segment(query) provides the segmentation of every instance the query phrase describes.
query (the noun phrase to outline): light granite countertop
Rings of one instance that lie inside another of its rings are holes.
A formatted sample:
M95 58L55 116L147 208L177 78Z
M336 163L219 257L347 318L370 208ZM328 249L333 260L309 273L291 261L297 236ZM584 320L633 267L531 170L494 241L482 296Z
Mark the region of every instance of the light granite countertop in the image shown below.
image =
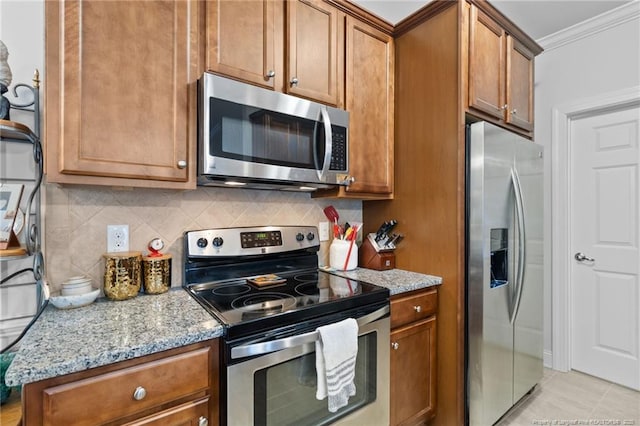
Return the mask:
M222 336L224 328L208 313L181 287L159 295L141 295L126 301L111 301L102 298L90 305L78 309L61 310L49 305L23 339L17 354L6 373L5 382L10 386L20 385L102 366ZM378 271L357 267L354 271L328 271L337 275L370 283L388 288L393 295L442 284L442 278L398 269Z
M390 289L390 295L394 295L410 291L431 287L442 283L442 278L437 276L428 275L399 269L394 269L383 271L379 271L362 268L357 268L351 271L343 271L329 270L330 273L348 278L366 282Z
M222 336L223 327L209 314L183 289L179 288L160 295L140 295L127 301L112 301L101 299L90 305L75 309L61 310L49 305L20 343L20 348L5 375L6 385L15 386L114 363Z

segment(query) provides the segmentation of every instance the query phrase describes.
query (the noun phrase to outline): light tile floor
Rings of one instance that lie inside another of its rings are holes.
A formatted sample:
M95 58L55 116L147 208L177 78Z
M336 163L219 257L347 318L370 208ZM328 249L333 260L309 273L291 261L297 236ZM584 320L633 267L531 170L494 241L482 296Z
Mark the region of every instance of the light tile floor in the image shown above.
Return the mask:
M545 369L543 379L530 395L525 396L496 426L566 425L607 425L640 426L640 392L629 389L579 372L573 371L566 373Z

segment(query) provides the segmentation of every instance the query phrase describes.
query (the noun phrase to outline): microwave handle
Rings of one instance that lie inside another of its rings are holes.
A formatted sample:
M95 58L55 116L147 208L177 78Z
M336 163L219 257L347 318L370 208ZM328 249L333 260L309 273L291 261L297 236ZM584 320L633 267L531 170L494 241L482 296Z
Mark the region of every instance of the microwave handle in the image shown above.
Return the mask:
M320 171L318 171L318 176L321 181L324 181L327 172L330 166L332 155L332 131L330 119L326 106L322 105L320 108L320 111L325 131L325 144L324 157L322 167Z
M237 359L252 356L265 354L289 348L303 345L309 343L313 343L318 339L319 335L317 331L313 331L307 333L271 341L239 346L235 347L231 349L231 359ZM362 327L379 319L387 315L391 311L388 305L375 311L356 319L358 327Z

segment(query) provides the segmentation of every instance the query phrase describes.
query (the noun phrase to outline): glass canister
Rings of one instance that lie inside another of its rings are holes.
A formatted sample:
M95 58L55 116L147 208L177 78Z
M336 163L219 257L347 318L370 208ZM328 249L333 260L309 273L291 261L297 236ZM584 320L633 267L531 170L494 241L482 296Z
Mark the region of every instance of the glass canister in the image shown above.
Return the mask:
M143 291L148 294L159 294L167 292L171 286L171 254L163 254L165 255L145 256L142 258L143 274Z
M344 240L335 238L330 246L330 266L337 270L352 270L356 268L358 264L358 246L354 240Z
M125 300L135 297L139 293L141 286L141 260L142 256L140 252L114 252L104 254L105 261L104 293L107 298L114 300Z

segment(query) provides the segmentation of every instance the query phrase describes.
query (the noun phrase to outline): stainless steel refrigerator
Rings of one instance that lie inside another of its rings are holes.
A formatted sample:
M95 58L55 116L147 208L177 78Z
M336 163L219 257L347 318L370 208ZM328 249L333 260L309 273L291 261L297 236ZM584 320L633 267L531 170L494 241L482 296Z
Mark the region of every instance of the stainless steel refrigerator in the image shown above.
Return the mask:
M467 264L466 301L466 405L469 425L491 426L540 381L543 373L542 351L543 345L543 169L542 146L484 121L467 125Z

